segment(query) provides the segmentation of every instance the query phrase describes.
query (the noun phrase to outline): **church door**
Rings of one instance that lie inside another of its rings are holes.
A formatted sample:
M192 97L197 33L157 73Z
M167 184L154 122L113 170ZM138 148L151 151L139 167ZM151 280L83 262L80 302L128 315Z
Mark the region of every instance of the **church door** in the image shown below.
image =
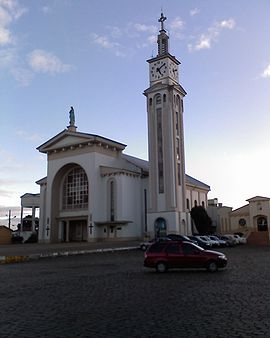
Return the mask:
M167 231L166 220L163 218L157 218L155 222L155 236L156 238L161 237L165 237L167 233Z
M267 219L264 217L259 217L257 220L257 225L258 231L268 231L268 226Z

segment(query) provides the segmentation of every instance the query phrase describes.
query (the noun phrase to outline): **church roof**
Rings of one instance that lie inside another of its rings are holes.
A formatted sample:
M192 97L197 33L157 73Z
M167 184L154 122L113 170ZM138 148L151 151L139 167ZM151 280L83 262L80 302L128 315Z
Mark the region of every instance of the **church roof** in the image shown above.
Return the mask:
M149 172L149 162L145 160L128 155L124 154L122 154L122 157L136 166L140 168L141 168L142 171L148 174ZM208 190L210 191L210 186L190 176L186 174L186 184L196 187Z
M269 201L270 199L270 198L261 196L256 196L254 197L253 197L249 199L245 200L248 202L254 202L265 201Z
M210 190L210 186L190 176L186 174L186 183L193 186L200 187L205 189Z
M80 132L74 131L70 131L65 129L61 132L44 143L36 148L41 152L46 153L56 149L65 147L74 146L82 144L89 144L100 143L116 149L121 151L125 149L126 145L122 143L103 137L98 135Z

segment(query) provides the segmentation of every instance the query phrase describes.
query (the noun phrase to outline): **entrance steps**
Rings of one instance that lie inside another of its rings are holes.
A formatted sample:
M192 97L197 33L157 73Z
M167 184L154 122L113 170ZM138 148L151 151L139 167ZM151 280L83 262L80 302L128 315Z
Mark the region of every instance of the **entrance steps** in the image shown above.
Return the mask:
M258 232L251 232L248 237L247 240L247 244L256 245L270 245L269 234L269 232L267 231L262 231Z

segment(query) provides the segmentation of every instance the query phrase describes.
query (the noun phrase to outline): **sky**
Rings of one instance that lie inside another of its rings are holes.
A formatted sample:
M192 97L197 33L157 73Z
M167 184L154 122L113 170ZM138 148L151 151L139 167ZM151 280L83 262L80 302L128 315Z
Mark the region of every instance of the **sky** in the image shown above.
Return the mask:
M211 186L208 198L218 198L219 202L234 209L246 204L246 199L259 195L270 197L270 159L269 155L270 145L270 42L270 0L162 0L112 0L0 0L0 222L5 223L9 209L13 223L20 217L20 196L26 193L39 193L39 186L34 182L46 176L46 156L35 149L68 126L70 105L74 107L77 131L100 135L128 145L124 153L144 159L148 159L146 99L142 92L149 86L148 65L146 60L157 55L156 39L159 28L158 19L162 11L167 18L165 28L170 38L170 53L180 60L180 83L187 92L184 102L184 116L186 173Z

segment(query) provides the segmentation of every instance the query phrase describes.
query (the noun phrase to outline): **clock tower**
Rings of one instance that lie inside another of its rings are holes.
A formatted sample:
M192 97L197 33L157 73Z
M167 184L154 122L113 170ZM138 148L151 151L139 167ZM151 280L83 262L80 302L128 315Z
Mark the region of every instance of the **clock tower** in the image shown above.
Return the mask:
M147 99L148 129L149 165L149 191L147 221L148 232L152 235L157 236L162 236L170 233L189 234L189 229L186 208L185 160L184 147L183 106L183 98L187 94L179 83L179 68L180 62L173 56L169 52L169 37L164 28L164 24L166 17L162 13L159 20L161 27L157 38L158 50L157 56L148 60L149 66L149 77L150 87L143 92Z

